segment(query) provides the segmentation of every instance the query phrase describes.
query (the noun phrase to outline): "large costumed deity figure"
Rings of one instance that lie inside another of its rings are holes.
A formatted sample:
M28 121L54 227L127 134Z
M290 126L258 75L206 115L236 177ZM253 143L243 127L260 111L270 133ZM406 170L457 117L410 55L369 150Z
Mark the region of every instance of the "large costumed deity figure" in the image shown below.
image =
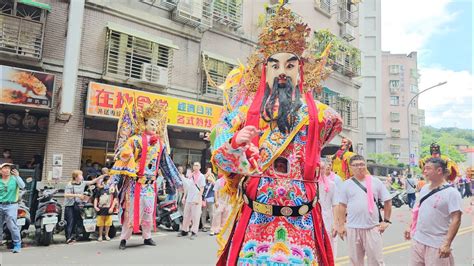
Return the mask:
M220 247L218 265L334 265L329 235L324 228L320 205L317 198L320 154L321 148L343 129L340 116L333 110L314 99L313 90L320 87L319 83L327 74L325 67L328 47L321 58L302 55L308 45L306 39L311 30L288 9L281 5L267 23L259 37L259 50L249 58L248 68L241 67L230 73L223 88L233 87L236 94L225 103L227 110L210 136L213 151L211 160L221 176L226 179L225 190L232 195L234 207L226 225L218 236Z
M447 156L446 155L442 155L441 152L440 145L436 143L432 143L430 146L430 156L427 156L419 161L419 166L422 172L426 161L430 158L435 158L439 157L440 158L446 162L448 171L448 175L447 179L450 181L454 181L459 174L459 170L457 164Z
M333 161L332 166L332 170L333 172L341 177L343 181L351 177L351 173L349 165L349 161L352 156L355 155L352 148L352 142L350 139L346 138L342 138L341 143L341 145L338 151L333 155L332 159Z
M152 227L156 230L156 196L157 188L155 183L158 169L161 168L164 177L168 179L173 188L181 187L182 183L178 172L167 151L167 135L166 131L167 113L167 104L156 101L140 110L135 106L131 107L125 103L118 128L116 146L116 161L110 172L114 182L121 184L120 193L121 216L122 226L120 249L125 249L127 240L131 237L132 233L139 233L141 228L142 236L146 245L156 245L151 238Z

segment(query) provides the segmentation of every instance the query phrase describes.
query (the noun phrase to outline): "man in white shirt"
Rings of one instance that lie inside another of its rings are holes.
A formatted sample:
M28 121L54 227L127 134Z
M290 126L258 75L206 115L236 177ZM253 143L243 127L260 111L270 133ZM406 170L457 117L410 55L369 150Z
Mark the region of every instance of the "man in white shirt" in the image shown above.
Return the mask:
M420 202L414 211L414 220L417 226L414 228L413 243L411 250L411 260L410 265L414 265L447 266L454 265L454 259L451 250L451 245L460 227L462 211L462 200L458 191L446 182L446 178L448 174L447 166L445 161L439 158L431 158L426 161L423 171L423 175L430 181L430 184L424 186L420 192ZM413 234L411 226L405 231L405 237L408 241Z
M349 256L352 265L364 265L364 256L367 256L368 265L384 265L382 251L383 246L382 239L382 234L390 224L391 206L391 199L388 191L384 185L380 180L369 175L364 157L357 155L351 157L349 164L354 176L343 183L342 187L338 192L339 205L338 209L338 234L343 240L346 235L349 249ZM381 200L384 204L383 221L375 200ZM347 217L347 223L345 223Z
M200 219L202 210L202 195L204 190L205 182L205 176L200 172L201 166L199 162L195 162L193 165L193 171L190 178L183 180L184 190L184 197L185 204L183 216L183 221L181 231L178 235L180 237L187 236L191 229L191 234L190 239L193 240L197 235L199 228Z

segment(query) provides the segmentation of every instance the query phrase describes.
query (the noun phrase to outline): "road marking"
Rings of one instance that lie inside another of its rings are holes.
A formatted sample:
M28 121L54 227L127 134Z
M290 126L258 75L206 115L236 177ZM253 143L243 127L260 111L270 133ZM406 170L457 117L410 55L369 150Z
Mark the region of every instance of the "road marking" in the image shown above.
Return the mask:
M393 253L410 248L411 246L411 241L406 241L401 243L389 246L383 248L383 253L384 255ZM350 260L348 256L343 256L345 257L340 257L335 259L335 263L337 263L337 265L342 265L347 264L351 261ZM458 230L457 236L463 235L471 232L474 230L473 226L467 226L469 227L465 227Z

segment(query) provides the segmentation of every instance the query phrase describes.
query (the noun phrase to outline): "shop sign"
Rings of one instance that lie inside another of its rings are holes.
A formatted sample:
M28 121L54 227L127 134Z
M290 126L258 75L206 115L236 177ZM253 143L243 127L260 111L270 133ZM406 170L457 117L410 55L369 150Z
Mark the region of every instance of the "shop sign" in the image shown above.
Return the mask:
M196 128L209 130L218 123L222 110L222 106L214 105L196 101L181 99L153 93L104 84L92 82L89 85L86 110L86 115L113 118L118 119L120 117L123 105L125 101L131 103L135 101L140 109L156 100L168 103L168 125L192 128Z
M0 111L0 130L4 130L16 132L24 132L43 133L47 132L49 122L49 118L47 114L28 113L24 112L14 111Z
M44 108L48 109L52 107L52 99L54 87L55 76L51 74L16 68L5 66L0 66L0 104L17 105L39 108Z

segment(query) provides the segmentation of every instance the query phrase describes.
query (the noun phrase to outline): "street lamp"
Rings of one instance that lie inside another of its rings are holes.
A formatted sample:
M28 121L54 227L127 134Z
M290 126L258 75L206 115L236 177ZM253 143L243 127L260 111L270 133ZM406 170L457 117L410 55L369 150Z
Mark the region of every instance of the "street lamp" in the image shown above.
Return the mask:
M418 97L421 94L427 91L432 89L446 84L448 82L446 81L442 82L441 82L422 91L414 95L409 102L407 106L407 116L408 136L408 149L409 159L408 168L410 173L412 174L412 171L410 163L411 157L411 131L410 126L411 122L410 121L410 117L409 108L414 99Z

